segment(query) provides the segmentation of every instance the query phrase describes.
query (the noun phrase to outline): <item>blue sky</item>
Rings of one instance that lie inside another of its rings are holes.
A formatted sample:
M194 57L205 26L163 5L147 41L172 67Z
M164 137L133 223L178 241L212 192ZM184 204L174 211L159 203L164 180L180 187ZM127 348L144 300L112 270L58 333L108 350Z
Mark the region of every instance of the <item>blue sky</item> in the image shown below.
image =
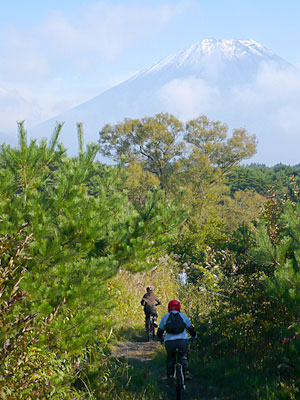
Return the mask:
M250 0L211 0L125 1L57 0L0 0L0 129L8 131L14 129L16 119L25 119L33 124L58 114L99 94L103 91L119 83L140 70L205 38L228 39L253 39L296 66L300 67L299 25L300 9L300 0Z

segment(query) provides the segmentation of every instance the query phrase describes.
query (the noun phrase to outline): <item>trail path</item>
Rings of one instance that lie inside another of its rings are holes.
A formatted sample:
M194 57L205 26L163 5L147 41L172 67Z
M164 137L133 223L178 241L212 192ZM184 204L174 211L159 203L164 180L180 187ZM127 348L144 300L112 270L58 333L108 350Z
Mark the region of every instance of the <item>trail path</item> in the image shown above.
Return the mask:
M134 360L143 363L149 363L153 358L157 350L161 346L159 342L152 341L146 342L144 338L137 337L134 341L127 341L121 342L115 347L115 351L117 358L125 357L128 360Z
M161 398L152 400L171 400L175 399L175 388L169 387L168 388L165 376L165 354L163 359L157 355L161 347L161 343L154 341L147 342L145 337L136 337L131 340L121 342L115 346L114 352L117 358L123 358L127 360L128 364L132 365L140 370L143 369L145 375L145 379L151 379L155 385L159 385L161 392ZM195 379L187 382L187 388L184 394L184 400L207 400L213 397L206 397L201 390L199 382Z

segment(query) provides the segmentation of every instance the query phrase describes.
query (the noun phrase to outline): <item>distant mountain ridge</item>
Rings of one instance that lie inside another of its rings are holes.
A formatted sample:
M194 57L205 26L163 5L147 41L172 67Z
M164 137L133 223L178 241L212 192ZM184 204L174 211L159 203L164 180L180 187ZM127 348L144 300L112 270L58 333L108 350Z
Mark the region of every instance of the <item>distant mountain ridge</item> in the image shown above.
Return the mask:
M231 129L244 127L251 133L257 134L260 145L259 152L254 161L272 164L279 162L290 163L299 163L298 154L291 155L290 150L294 149L294 145L290 148L286 147L286 155L283 151L280 129L274 130L278 124L275 120L281 114L277 111L281 106L281 96L277 88L286 73L298 76L297 69L283 59L253 40L226 40L204 39L136 74L122 83L102 93L96 97L45 122L30 130L30 135L49 137L57 120L65 122L61 138L71 154L77 154L76 133L76 122L83 122L86 142L98 140L99 132L105 123L116 123L126 118L139 118L169 111L184 121L205 114L211 119L228 123ZM269 99L262 105L262 98L270 92ZM269 78L274 76L274 88ZM276 89L276 96L271 94Z
M163 75L165 79L177 79L182 77L191 76L202 79L208 82L220 84L222 87L238 83L246 83L256 75L262 62L273 63L283 68L293 68L293 66L283 59L253 40L227 40L205 39L200 42L193 44L186 49L172 56L170 56L158 63L133 76L129 81L144 79L155 74Z
M169 56L169 57L140 73L136 75L144 74L164 68L166 66L176 65L177 67L186 66L191 66L193 70L197 71L197 65L201 64L204 58L214 56L232 61L233 58L241 60L248 59L253 55L255 58L260 57L260 59L269 61L271 59L276 62L281 62L284 64L288 65L288 63L274 53L253 40L227 40L205 39L200 42L195 43L186 49L173 56Z

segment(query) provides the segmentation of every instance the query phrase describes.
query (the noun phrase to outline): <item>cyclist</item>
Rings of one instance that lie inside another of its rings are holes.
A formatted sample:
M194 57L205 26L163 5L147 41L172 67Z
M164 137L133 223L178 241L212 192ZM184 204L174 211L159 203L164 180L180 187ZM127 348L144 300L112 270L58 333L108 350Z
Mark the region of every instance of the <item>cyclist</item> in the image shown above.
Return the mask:
M168 304L168 313L163 316L160 322L157 334L158 340L165 343L165 347L167 352L166 363L167 376L169 385L173 383L174 370L174 366L176 362L176 349L179 349L181 353L181 363L183 367L183 372L186 377L188 366L188 335L185 329L187 329L192 339L197 339L197 335L195 329L187 316L180 312L181 305L178 300L171 300ZM163 338L164 331L166 331L165 338Z
M156 324L158 314L155 308L155 306L159 305L162 303L160 301L154 293L154 287L151 285L146 287L146 292L143 297L141 301L141 305L144 306L145 320L146 327L147 327L147 323L150 317L150 315L153 315L154 325L156 328L157 326L157 322Z

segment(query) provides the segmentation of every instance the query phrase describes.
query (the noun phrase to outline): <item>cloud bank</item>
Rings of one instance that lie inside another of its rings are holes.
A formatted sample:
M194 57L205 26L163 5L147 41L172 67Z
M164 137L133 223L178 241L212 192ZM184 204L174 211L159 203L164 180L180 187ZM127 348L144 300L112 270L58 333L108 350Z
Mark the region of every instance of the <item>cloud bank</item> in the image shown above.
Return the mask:
M269 163L276 159L286 163L296 164L300 163L299 149L300 143L300 70L293 67L283 69L271 63L262 63L253 81L246 84L232 86L230 91L223 90L216 84L192 77L173 80L163 87L157 92L157 97L161 103L161 108L171 110L184 120L192 119L205 113L211 120L219 120L229 124L231 129L238 128L246 128L249 133L257 135L259 142L257 160L260 153L269 154Z
M108 88L128 77L112 71L112 66L132 47L141 43L148 38L161 34L169 25L173 21L192 5L194 1L181 0L157 2L153 4L135 1L125 3L108 1L88 2L84 6L72 8L72 14L56 9L46 18L30 26L11 26L5 30L0 28L0 34L2 41L0 48L0 86L6 89L6 94L1 94L0 131L15 131L16 120L25 118L29 125L33 122L38 123L82 102ZM105 75L110 77L105 82Z

